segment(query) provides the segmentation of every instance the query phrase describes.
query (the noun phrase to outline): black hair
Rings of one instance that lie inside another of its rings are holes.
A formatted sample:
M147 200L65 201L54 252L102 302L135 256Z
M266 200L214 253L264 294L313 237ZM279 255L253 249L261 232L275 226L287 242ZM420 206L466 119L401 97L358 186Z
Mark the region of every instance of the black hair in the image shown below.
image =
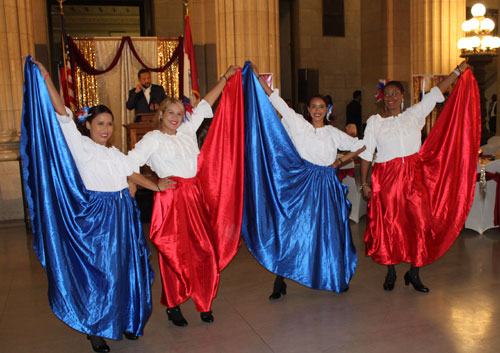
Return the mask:
M400 81L390 81L385 85L384 90L385 93L385 89L389 86L393 86L397 87L400 92L404 95L404 88Z
M359 90L355 90L353 93L353 99L355 99L359 97L361 97L361 91Z
M138 78L140 78L141 74L146 73L151 73L149 69L144 68L138 71Z
M92 120L97 116L102 113L107 113L111 115L114 121L114 117L111 111L107 106L103 105L98 105L90 108L88 112L88 115L84 121L77 120L77 126L80 132L85 136L90 137L90 132L88 128L87 130L86 123L86 122L90 122L88 123L91 124Z
M304 108L304 112L303 115L304 117L308 122L312 124L312 117L311 117L307 108L310 107L311 103L312 100L317 98L323 100L323 101L328 108L329 102L328 104L329 101L333 103L333 99L329 96L318 95L320 94L317 95L313 95L308 99L307 104ZM329 124L329 120L328 122L327 117L326 114L323 120L324 124L327 125Z

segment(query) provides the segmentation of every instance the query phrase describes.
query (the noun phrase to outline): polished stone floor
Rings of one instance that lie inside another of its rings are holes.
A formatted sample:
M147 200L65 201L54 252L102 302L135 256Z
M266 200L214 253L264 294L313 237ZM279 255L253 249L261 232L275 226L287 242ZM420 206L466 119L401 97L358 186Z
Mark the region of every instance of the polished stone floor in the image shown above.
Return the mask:
M201 352L205 353L234 352L278 353L309 352L360 352L449 353L500 352L500 233L496 228L481 235L465 229L449 251L437 262L420 270L422 279L431 290L429 294L419 293L404 285L402 278L408 265L397 265L398 279L394 292L387 293L382 290L385 269L364 256L362 238L366 221L362 219L360 225L352 223L353 237L360 252L358 268L348 292L340 295L325 291L315 291L288 281L288 293L285 298L272 302L268 300L274 276L260 266L243 245L235 259L222 274L219 292L213 304L215 322L211 325L201 322L192 302L188 301L181 307L190 326L184 328L174 327L167 319L164 309L159 303L161 287L157 276L154 285L154 309L143 336L139 341L108 341L112 352ZM32 249L31 238L26 235L23 224L19 222L0 223L0 353L91 352L90 345L84 335L69 328L53 315L48 304L46 276ZM152 258L153 266L158 269L155 253Z

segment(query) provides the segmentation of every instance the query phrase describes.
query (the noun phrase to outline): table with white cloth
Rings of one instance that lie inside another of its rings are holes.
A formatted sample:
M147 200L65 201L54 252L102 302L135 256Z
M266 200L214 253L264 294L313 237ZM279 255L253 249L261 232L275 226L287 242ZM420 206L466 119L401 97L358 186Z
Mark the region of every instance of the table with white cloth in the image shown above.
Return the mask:
M340 167L339 173L338 171L339 179L345 185L349 187L347 195L348 200L351 202L352 206L351 212L349 217L353 222L359 223L359 219L366 214L367 202L362 195L359 189L360 185L360 165L355 163L352 161Z
M480 147L482 151L483 155L494 156L496 152L500 150L500 136L492 136L494 137L489 138L486 145L484 145Z
M480 234L484 233L487 229L495 228L494 221L494 213L495 209L497 181L493 180L487 180L486 185L485 192L481 193L481 187L479 177L476 184L473 204L465 223L465 228L472 229L476 231ZM496 173L500 173L500 160L489 162L486 160L480 160L477 170L478 175L481 175L482 168L484 167L485 172L494 174Z

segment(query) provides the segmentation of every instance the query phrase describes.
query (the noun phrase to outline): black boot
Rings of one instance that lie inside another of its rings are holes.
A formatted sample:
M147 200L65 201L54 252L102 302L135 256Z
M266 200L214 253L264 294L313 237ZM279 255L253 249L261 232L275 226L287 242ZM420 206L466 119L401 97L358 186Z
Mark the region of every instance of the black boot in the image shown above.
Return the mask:
M214 317L211 310L207 312L201 312L200 314L201 320L207 323L213 323L214 321Z
M129 332L124 332L123 334L125 335L126 339L131 340L137 340L140 338L133 333Z
M188 323L183 316L181 310L179 306L178 306L171 308L167 308L166 313L167 311L168 318L174 325L183 327L188 325Z
M396 274L395 267L394 265L388 265L388 272L387 272L383 286L383 289L386 291L392 291L394 288L395 282L397 278Z
M91 344L94 351L98 353L103 353L110 352L110 347L106 344L105 340L101 337L89 335L87 335L87 339L91 341Z
M284 281L284 277L277 275L277 276L274 283L273 290L272 294L269 297L270 300L273 300L281 298L281 294L286 295L286 284Z
M411 283L415 290L421 292L428 293L430 289L426 287L421 281L419 277L419 267L415 267L412 265L409 270L405 275L404 280L405 278L405 285L407 285L408 287L409 283Z

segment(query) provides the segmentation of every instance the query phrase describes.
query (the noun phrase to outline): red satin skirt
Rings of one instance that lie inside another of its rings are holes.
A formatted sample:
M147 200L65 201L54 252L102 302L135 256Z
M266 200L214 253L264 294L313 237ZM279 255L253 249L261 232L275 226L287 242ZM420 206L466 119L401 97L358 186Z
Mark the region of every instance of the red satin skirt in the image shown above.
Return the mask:
M191 298L199 312L205 312L210 311L212 301L217 292L219 281L219 271L210 223L209 212L198 177L186 179L174 178L177 183L175 189L168 189L155 195L154 205L151 224L150 238L158 250L162 285L162 291L161 304L170 308L178 305Z
M372 176L372 197L368 203L367 218L367 229L365 234L366 254L372 257L375 262L387 265L408 262L418 267L429 264L440 258L455 241L463 227L473 201L476 179L477 162L481 131L481 119L479 93L472 71L468 70L461 76L425 142L419 152L413 155L374 165Z
M388 265L407 262L419 267L433 261L434 256L432 256L436 235L431 226L431 213L428 190L424 184L421 165L422 161L418 153L404 158L397 158L384 163L375 163L371 177L372 185L372 196L368 204L367 217L367 227L365 235L366 255L371 256L374 261L378 263Z

